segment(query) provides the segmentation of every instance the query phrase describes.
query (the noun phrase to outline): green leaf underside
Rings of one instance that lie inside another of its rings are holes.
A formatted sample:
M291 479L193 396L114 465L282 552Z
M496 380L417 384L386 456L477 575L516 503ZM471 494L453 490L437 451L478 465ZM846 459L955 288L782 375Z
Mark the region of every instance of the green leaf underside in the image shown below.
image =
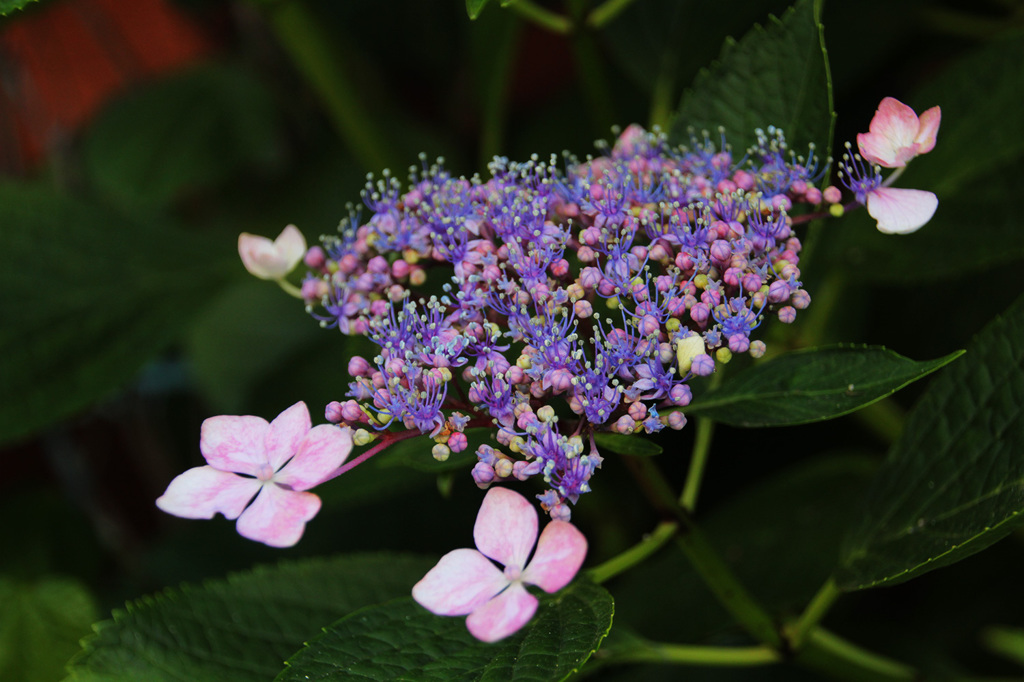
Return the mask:
M80 638L88 632L90 625L96 617L96 608L92 598L82 585L75 580L53 577L30 581L16 580L0 576L0 682L48 682L59 678L64 669L64 663L77 651Z
M361 610L341 620L288 661L287 669L277 678L278 682L347 679L380 680L415 680L419 682L444 682L480 680L536 682L563 680L580 668L596 649L611 627L613 604L612 596L601 587L582 579L554 595L543 596L536 615L521 631L493 645L477 641L466 631L465 618L434 616L409 598Z
M840 265L855 279L885 282L921 282L938 280L1024 259L1024 240L1020 239L1020 212L1018 203L1006 198L1024 196L1024 177L1016 169L1024 155L1024 142L1018 118L1005 113L1019 109L1020 83L1024 81L1024 35L994 41L950 66L909 100L919 113L936 104L942 107L942 123L934 151L913 161L896 186L934 191L940 202L934 218L918 232L896 238L879 233L863 210L821 243L821 258Z
M474 20L478 18L483 10L490 0L466 0L466 8L469 19Z
M803 350L785 354L729 377L720 387L697 399L683 410L686 414L707 417L733 426L750 427L795 425L831 419L853 412L881 399L953 361L961 355L962 350L931 361L916 362L881 347L842 345Z
M674 142L688 142L688 128L709 131L712 141L718 143L717 128L722 125L738 159L756 141L755 130L774 126L783 130L790 147L798 154L806 155L807 145L812 142L824 151L830 142L832 122L831 88L826 53L821 39L818 1L799 0L780 18L770 17L766 27L756 26L739 41L728 40L718 60L698 75L692 88L685 91L669 134Z
M984 549L1009 533L1024 520L1024 349L1024 297L1019 298L1001 318L997 318L974 339L965 358L936 379L908 417L904 431L869 491L861 523L849 534L837 580L843 589L852 590L902 582L925 572L953 563Z
M638 436L602 432L594 434L595 442L602 451L606 450L615 453L636 456L654 456L663 453L663 448L657 444Z
M379 553L286 563L264 567L198 586L185 586L129 603L126 611L114 611L113 619L94 626L97 633L83 642L83 651L70 663L68 681L112 682L201 680L205 682L248 682L255 679L272 679L284 667L284 661L328 624L353 610L408 594L411 586L433 566L437 559L394 553Z
M48 189L29 185L0 184L0 224L5 225L4 249L0 252L0 308L4 321L0 329L0 441L21 437L80 410L133 379L139 370L173 340L223 277L222 256L232 251L197 235L188 234L156 221L135 220L108 208L64 197ZM46 270L40 270L39 254L46 254Z

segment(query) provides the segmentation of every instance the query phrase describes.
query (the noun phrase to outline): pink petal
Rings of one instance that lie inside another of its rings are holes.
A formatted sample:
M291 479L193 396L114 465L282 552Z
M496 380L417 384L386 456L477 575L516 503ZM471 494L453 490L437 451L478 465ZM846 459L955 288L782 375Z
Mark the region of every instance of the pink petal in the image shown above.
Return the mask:
M264 237L247 233L240 234L238 242L238 250L244 266L252 274L263 279L278 280L289 273L303 257L306 247L305 239L295 226L289 224L273 243Z
M293 458L274 478L275 481L289 486L295 490L306 490L317 485L345 462L353 447L351 429L325 424L312 428L301 441Z
M437 615L458 616L469 614L508 586L509 582L498 568L479 552L471 549L458 549L447 554L412 588L412 596L420 605Z
M506 488L496 487L490 489L482 502L474 528L474 538L477 548L486 556L499 562L508 567L520 570L525 566L537 537L538 520L536 511L531 503L522 495Z
M265 450L267 459L273 470L277 470L290 458L297 453L302 442L311 428L311 419L305 403L300 401L278 415L270 424L265 437Z
M901 167L916 155L915 139L920 129L920 122L912 108L891 97L886 97L880 104L869 126L869 133L857 134L858 145L861 155L870 162L889 168Z
M261 468L268 463L265 450L265 441L269 423L259 417L251 416L230 416L224 415L206 419L201 426L200 450L209 464L217 469L256 476Z
M880 188L868 194L866 203L868 212L877 222L877 227L881 232L889 234L906 234L917 230L931 219L937 208L938 200L935 194L923 190L892 188Z
M571 523L556 520L549 523L542 532L534 555L529 565L523 573L521 578L523 582L536 585L550 593L556 592L567 585L574 577L583 563L587 550L587 542L585 536Z
M209 519L219 512L229 519L237 518L260 488L260 482L255 479L246 478L207 466L190 469L173 479L164 494L156 500L156 505L163 511L184 518Z
M937 135L941 120L941 111L940 107L936 106L925 111L920 117L920 129L915 139L918 149L918 154L924 154L929 152L935 147Z
M528 593L521 583L516 582L495 598L490 600L469 615L466 622L469 632L478 639L485 642L495 642L515 633L531 619L536 611L538 604L537 598Z
M264 484L257 498L239 517L236 530L244 537L275 547L289 547L295 544L303 534L306 522L313 518L321 507L321 501L315 494L286 490L271 482Z

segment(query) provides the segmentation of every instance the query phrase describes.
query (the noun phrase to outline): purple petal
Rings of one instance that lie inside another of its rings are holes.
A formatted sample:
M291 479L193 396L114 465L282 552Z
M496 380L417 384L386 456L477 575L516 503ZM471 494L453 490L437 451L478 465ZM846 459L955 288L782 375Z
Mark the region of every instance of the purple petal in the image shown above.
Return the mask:
M436 615L457 616L469 614L496 595L510 583L501 571L478 551L470 549L458 549L447 554L412 588L412 596L421 605Z
M205 419L201 428L200 449L208 464L219 470L246 474L256 476L262 467L268 463L265 448L265 441L269 424L261 418L253 416L229 416L225 415Z
M534 555L529 565L522 575L523 582L536 585L550 593L558 591L570 582L581 567L587 551L587 542L585 537L573 524L562 521L551 521L542 532Z
M501 563L507 567L523 570L537 537L538 517L533 505L522 495L506 488L496 487L489 490L482 503L474 528L474 539L477 547L484 555Z
M530 620L536 611L538 604L537 598L528 593L521 583L517 582L499 595L472 612L467 619L467 628L474 637L485 642L496 642L516 632Z
M236 530L244 537L275 547L291 547L302 537L306 522L313 518L320 509L321 501L315 494L286 490L273 483L266 483L257 498L239 517Z
M217 513L222 513L227 519L236 519L260 488L260 482L255 479L246 478L208 466L191 468L173 479L164 494L156 500L156 505L163 511L183 518L210 519Z
M318 484L345 462L353 447L351 429L329 425L320 425L310 430L300 444L293 458L273 479L277 482L288 485L295 490L306 490Z
M938 200L935 194L923 190L895 188L880 188L869 193L866 202L868 212L877 222L877 227L881 232L889 234L906 234L917 230L929 221L937 209Z
M311 429L311 419L305 403L300 401L278 415L270 424L265 436L265 448L267 460L275 471L296 454L303 439Z

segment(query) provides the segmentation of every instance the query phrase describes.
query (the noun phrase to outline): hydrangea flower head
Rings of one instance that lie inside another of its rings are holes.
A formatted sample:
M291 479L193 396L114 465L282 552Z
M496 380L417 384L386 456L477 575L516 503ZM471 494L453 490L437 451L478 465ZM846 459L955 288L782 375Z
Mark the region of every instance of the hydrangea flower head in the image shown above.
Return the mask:
M330 425L312 427L308 409L302 401L287 409L271 422L255 416L217 416L205 420L201 430L200 449L208 465L193 468L176 477L155 504L165 512L185 518L210 519L218 512L230 519L238 519L237 530L244 537L276 547L290 547L300 539L306 523L320 510L320 497L306 491L322 481L345 461L353 447L351 430Z
M474 637L486 642L495 642L516 632L533 617L539 601L525 589L524 584L536 585L550 593L557 592L571 581L581 566L587 550L586 538L570 523L556 520L548 523L537 542L538 515L529 501L520 494L505 488L495 487L488 491L481 506L474 528L474 538L477 549L458 549L448 553L413 587L412 595L416 601L436 615L455 616L468 615L467 628ZM503 564L503 570L496 567L492 560ZM535 541L538 547L529 560Z
M303 258L306 252L306 242L301 232L293 225L288 225L274 241L262 236L245 233L239 234L238 247L239 254L246 269L252 274L262 279L279 280L293 270Z
M919 117L912 108L891 97L886 97L882 101L870 123L868 133L860 133L857 137L858 147L863 158L869 162L888 168L901 168L916 156L929 152L934 148L941 118L941 111L938 106L930 108Z

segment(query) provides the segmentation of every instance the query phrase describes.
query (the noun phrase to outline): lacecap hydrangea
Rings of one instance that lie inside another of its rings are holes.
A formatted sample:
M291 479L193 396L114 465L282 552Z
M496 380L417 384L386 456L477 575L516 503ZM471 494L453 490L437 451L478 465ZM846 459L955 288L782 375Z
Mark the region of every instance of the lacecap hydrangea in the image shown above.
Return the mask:
M839 190L816 188L825 170L812 147L800 155L789 149L781 130L757 131L757 144L740 155L705 134L680 147L670 146L664 136L631 125L603 155L581 161L568 155L514 162L498 157L490 165L490 179L454 177L439 162L411 169L407 187L388 174L369 181L362 197L368 213L352 210L337 232L305 254L309 272L301 289L309 310L324 326L367 337L377 346L373 357L352 357L347 399L326 406L327 420L356 429L356 444L366 444L394 425L430 436L433 456L441 460L468 447L467 426L496 425L497 444L479 446L471 476L482 489L500 480L542 477L548 488L538 499L554 519L565 520L602 462L593 434L604 430L624 434L684 428L690 377L709 374L736 353L764 354L766 345L753 335L768 316L789 324L812 300L800 282L800 239L793 233L794 208L839 202Z

